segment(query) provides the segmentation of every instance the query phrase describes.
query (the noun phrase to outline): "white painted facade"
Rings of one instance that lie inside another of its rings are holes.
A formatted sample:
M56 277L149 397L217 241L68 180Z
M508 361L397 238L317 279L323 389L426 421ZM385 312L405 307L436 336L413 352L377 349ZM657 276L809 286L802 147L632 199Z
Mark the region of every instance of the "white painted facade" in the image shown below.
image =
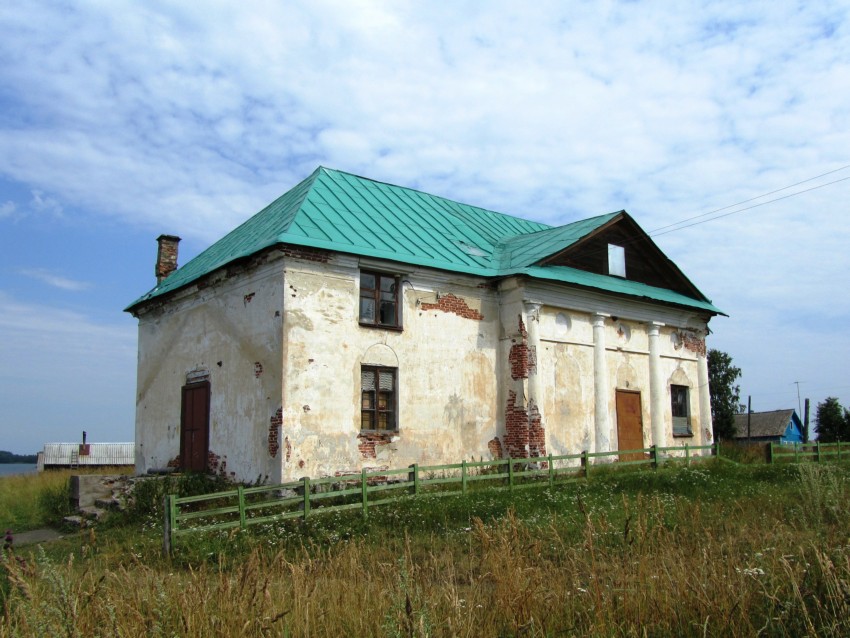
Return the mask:
M497 450L516 457L517 443L509 443L507 412L539 414L543 451L554 454L618 450L616 391L639 392L644 446L702 445L712 441L704 340L709 314L526 278L505 278L493 287L486 279L327 252L325 261L288 256L274 248L239 269L224 269L165 298L138 307L139 345L136 432L136 470L141 473L180 461L181 389L189 382L205 379L210 383L209 432L210 467L241 481L281 481L359 471L363 468L401 468L415 462L426 465L492 458ZM361 368L365 364L397 369L397 433L367 436L361 431ZM393 330L359 324L359 281L361 269L401 276L402 330ZM670 384L688 387L691 436L673 437ZM469 310L466 317L439 305L450 298ZM530 362L519 376L513 366L518 351Z

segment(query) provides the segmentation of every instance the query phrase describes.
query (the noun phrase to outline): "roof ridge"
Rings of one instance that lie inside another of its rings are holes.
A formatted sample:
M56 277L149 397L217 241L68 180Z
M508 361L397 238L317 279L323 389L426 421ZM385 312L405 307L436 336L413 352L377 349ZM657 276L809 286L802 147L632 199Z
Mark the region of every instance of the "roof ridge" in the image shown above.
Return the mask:
M468 203L445 196L427 192L418 188L408 187L342 170L320 165L316 170L320 169L330 173L340 173L361 180L383 185L395 189L400 189L405 191L417 193L428 198L441 200L462 206L482 211L502 217L549 226L542 231L557 227L541 222L534 221L526 218ZM455 215L457 211L446 211Z

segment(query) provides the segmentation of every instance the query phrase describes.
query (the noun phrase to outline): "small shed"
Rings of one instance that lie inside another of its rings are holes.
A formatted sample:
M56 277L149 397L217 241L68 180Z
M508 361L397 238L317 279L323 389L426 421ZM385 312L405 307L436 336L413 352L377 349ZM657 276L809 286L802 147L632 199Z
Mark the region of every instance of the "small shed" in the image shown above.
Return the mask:
M735 424L736 430L735 439L740 442L744 442L748 440L755 442L771 442L785 444L803 443L803 425L795 410L791 409L785 409L763 412L754 412L735 415Z
M38 455L38 470L86 467L113 467L120 466L135 467L135 443L119 443L47 443Z

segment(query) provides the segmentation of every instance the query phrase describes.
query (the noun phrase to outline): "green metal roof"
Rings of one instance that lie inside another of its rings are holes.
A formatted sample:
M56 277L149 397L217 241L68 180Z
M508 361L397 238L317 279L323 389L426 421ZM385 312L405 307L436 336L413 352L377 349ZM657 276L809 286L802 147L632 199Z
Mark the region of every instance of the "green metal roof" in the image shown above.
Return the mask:
M128 312L147 301L177 290L230 263L278 244L291 244L395 261L443 270L487 277L521 274L692 307L720 313L707 299L698 300L665 290L626 280L564 267L538 267L537 262L573 244L620 213L599 216L557 227L518 218L406 188L380 182L319 166L313 174L163 280L159 285L128 306Z

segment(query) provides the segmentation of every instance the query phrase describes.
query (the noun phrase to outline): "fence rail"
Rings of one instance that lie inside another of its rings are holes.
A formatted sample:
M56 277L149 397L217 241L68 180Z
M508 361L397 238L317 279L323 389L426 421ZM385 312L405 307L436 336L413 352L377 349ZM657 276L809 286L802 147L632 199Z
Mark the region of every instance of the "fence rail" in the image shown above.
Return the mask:
M240 486L233 490L181 498L174 494L165 496L163 550L170 555L178 537L206 531L234 529L265 523L297 518L305 519L316 514L359 508L366 517L370 508L417 495L450 495L467 492L471 483L486 482L489 487L514 490L548 484L590 480L593 460L620 460L621 465L646 465L656 468L667 462L678 461L688 465L693 461L719 456L719 444L700 446L651 447L642 449L505 459L426 466L414 464L406 468L371 471L363 470L357 474L312 479L308 477L277 485L249 487Z
M784 444L769 443L767 456L769 463L784 462L793 462L797 463L808 461L820 462L834 458L840 462L843 453L845 459L850 458L850 447L847 442L824 443L818 442L803 444L796 443L792 445Z

